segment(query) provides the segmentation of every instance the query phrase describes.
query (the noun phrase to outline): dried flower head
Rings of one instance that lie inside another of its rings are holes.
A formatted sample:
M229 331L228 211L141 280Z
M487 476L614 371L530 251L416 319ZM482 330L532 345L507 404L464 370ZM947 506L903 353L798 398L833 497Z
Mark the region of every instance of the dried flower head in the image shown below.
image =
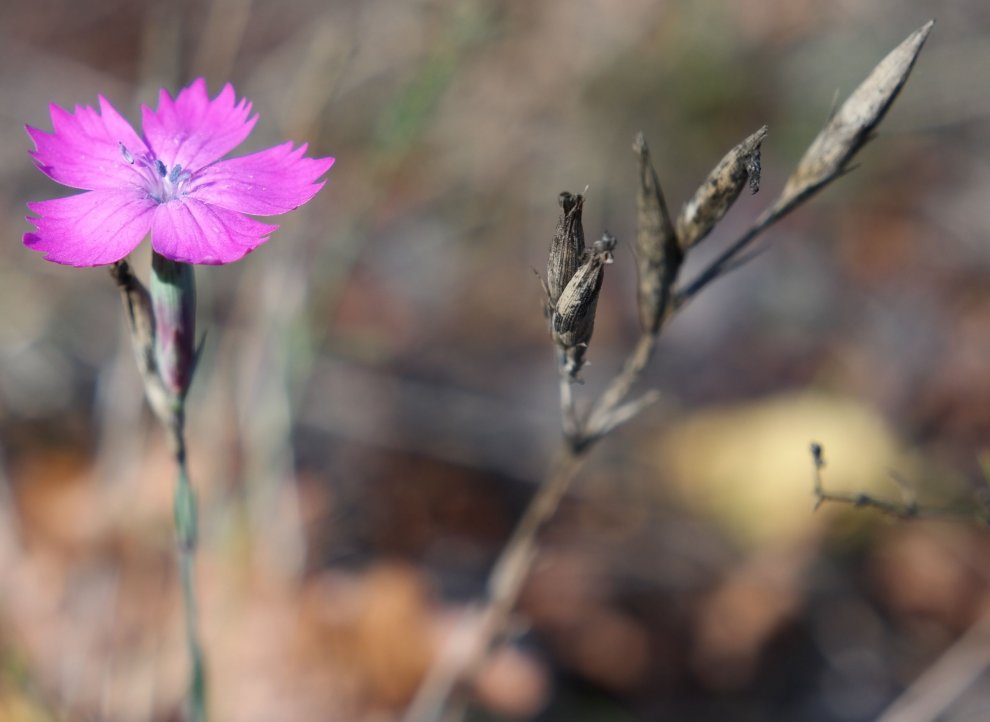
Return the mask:
M881 120L903 86L934 24L933 19L914 32L884 58L832 116L807 150L786 184L775 206L775 212L780 215L841 174L853 157L870 138L873 130Z
M568 375L574 379L584 363L584 357L593 332L598 298L604 278L604 266L612 262L616 239L607 233L584 255L583 261L569 281L558 299L551 318L551 332L554 341L563 353L563 366Z
M76 266L93 266L114 263L132 251L150 231L153 250L172 261L199 264L222 264L238 260L268 239L277 226L259 222L245 214L268 216L285 213L309 201L324 184L319 180L333 164L334 158L305 158L306 144L294 149L291 142L238 158L220 160L246 138L257 121L247 100L237 101L232 85L226 84L215 99L210 99L205 81L199 78L173 98L162 89L157 111L143 106L143 134L139 135L103 96L99 97L99 109L78 105L72 113L51 104L52 133L26 127L37 148L30 153L39 169L58 183L86 191L80 194L28 204L36 231L24 235L24 244L54 262Z
M702 240L725 214L738 197L747 182L752 193L759 191L761 165L760 158L760 147L767 134L767 127L763 126L729 151L714 168L689 201L683 206L676 223L678 239L682 248L687 250Z
M683 253L679 245L644 135L640 132L635 139L633 150L638 155L640 182L637 198L637 246L638 285L637 294L641 326L643 330L652 333L657 332L663 322L673 287L683 261Z
M585 242L582 222L583 198L581 194L574 195L564 190L559 196L559 201L562 211L555 230L548 257L547 270L547 280L548 308L552 310L561 294L581 263L585 252Z

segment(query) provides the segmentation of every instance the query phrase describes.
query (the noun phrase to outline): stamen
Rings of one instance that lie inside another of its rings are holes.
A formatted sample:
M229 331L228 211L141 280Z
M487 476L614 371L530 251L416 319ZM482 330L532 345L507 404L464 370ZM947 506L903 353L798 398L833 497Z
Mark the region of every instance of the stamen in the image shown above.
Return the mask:
M176 164L171 170L169 174L168 179L173 184L177 183L179 179L182 172L182 167L180 164Z
M164 163L159 159L155 159L154 164L156 170L161 177L166 177L167 173L167 169Z
M119 148L122 155L125 160L129 164L133 164L134 160L133 156L122 142L118 141Z

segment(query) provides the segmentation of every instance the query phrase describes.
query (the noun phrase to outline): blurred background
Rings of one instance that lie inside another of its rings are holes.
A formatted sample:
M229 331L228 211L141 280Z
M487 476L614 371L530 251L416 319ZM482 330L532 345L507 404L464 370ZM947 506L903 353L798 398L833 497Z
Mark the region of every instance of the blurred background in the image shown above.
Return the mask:
M635 131L646 133L669 205L677 210L727 149L766 123L761 193L743 197L688 262L685 278L737 236L772 198L831 110L889 50L931 17L933 4L919 0L690 2L670 1L317 0L271 1L8 0L0 5L0 410L0 720L180 720L186 665L172 537L173 462L142 397L117 292L106 270L60 268L21 247L26 202L69 194L32 167L24 123L49 130L48 103L93 105L101 93L137 126L140 106L203 75L214 94L229 80L261 117L240 155L290 138L337 160L325 189L244 262L197 269L206 349L188 409L192 474L201 496L200 595L215 720L392 720L404 708L429 664L482 588L491 564L560 443L556 373L534 268L542 272L562 190L588 189L584 228L591 239L608 228L621 242L606 279L580 398L593 398L635 340ZM851 173L770 231L766 253L703 293L670 324L643 385L661 391L662 401L600 445L546 535L509 643L478 672L469 717L478 720L874 720L896 702L905 713L885 720L984 720L990 718L990 538L973 520L899 522L862 509L813 508L810 441L824 444L828 488L969 510L987 486L990 409L990 4L976 0L939 3L936 26L901 97ZM150 255L146 243L131 259L146 278Z

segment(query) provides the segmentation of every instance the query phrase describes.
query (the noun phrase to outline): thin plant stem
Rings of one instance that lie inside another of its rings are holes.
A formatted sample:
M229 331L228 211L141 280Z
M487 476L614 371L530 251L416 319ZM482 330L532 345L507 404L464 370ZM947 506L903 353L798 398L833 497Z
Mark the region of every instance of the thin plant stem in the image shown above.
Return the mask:
M536 557L539 535L554 516L586 459L588 450L617 424L612 419L649 362L656 347L658 334L647 332L642 334L619 374L599 398L587 423L582 424L575 413L570 379L562 371L560 387L562 416L566 439L550 472L525 509L492 569L484 600L475 614L470 617L472 641L465 650L453 642L438 663L432 666L403 718L403 722L435 722L445 718L444 713L459 684L476 672L490 650L504 633Z
M206 707L207 685L205 663L199 630L197 598L195 580L195 559L198 542L198 517L196 496L189 479L187 466L182 415L181 410L176 416L172 437L178 472L174 498L174 512L180 580L182 588L185 631L190 669L188 705L188 719L192 722L204 722L207 718Z
M654 332L643 332L635 346L627 358L622 370L611 382L599 398L590 417L585 434L584 445L589 446L599 439L616 425L610 423L610 417L626 398L652 357L659 337L659 329Z
M976 622L927 669L877 718L877 722L929 722L944 718L943 716L986 671L990 665L990 614L985 614Z
M873 509L881 513L905 519L948 519L973 520L985 526L990 524L985 505L981 504L978 496L976 504L968 507L937 507L920 505L916 500L914 491L907 483L892 475L893 480L899 485L902 491L903 501L899 502L879 498L863 492L834 492L825 489L823 478L825 462L821 445L813 442L811 449L814 473L812 490L815 501L815 511L826 504L843 504L861 508Z
M753 225L703 269L700 274L676 294L673 300L674 310L678 310L686 303L698 294L703 288L726 272L733 260L755 240L758 235L783 217L792 207L778 209L772 208L762 214Z
M469 678L477 671L492 647L503 633L536 557L539 534L554 515L586 458L583 452L567 444L555 462L551 473L538 490L521 517L494 566L489 578L485 599L475 613L467 618L471 628L465 633L471 638L465 649L459 635L447 646L437 664L432 666L403 718L403 722L435 722L445 718L444 713L449 701L462 680Z
M562 428L565 438L573 443L580 431L580 424L575 407L572 389L573 381L567 373L561 373L559 382L561 410L561 416Z
M486 608L491 608L499 619L507 617L518 598L522 585L535 558L537 537L559 507L561 501L568 491L577 472L583 464L585 457L582 451L564 451L558 458L550 475L539 488L517 524L492 570L487 590Z

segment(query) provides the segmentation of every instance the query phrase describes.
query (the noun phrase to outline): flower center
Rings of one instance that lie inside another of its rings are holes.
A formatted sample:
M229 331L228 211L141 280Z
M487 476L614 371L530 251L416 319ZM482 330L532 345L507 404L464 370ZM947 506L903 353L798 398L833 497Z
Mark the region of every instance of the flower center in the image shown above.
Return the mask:
M187 182L192 176L191 172L185 171L179 163L169 169L163 161L148 153L135 156L121 143L119 143L121 154L124 160L132 167L139 177L139 182L150 198L161 204L172 200L181 199L185 194L185 187Z

